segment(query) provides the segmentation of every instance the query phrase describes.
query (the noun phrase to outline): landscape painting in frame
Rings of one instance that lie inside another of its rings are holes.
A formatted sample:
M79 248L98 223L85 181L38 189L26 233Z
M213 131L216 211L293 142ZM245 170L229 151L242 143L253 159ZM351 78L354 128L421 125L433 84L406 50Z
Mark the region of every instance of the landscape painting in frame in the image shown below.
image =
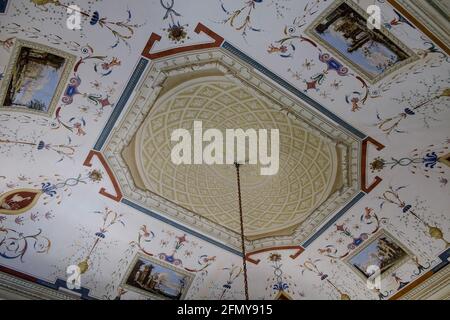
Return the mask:
M10 0L0 0L0 14L6 14Z
M146 255L137 254L130 267L123 281L122 286L127 290L135 292L149 297L154 299L173 300L182 300L185 296L192 282L194 275L184 270L179 269L169 264Z
M17 39L10 60L1 89L0 100L4 108L8 108L12 111L19 111L51 115L55 108L58 100L65 86L76 57L66 53L46 46L31 42Z
M389 234L386 231L382 230L371 239L367 240L367 243L345 260L352 268L356 272L364 279L368 279L374 274L369 272L374 269L368 267L370 266L376 266L379 268L381 277L392 272L406 262L410 256L410 253Z
M351 1L341 0L333 4L321 15L313 23L307 30L307 34L313 38L335 55L354 67L367 80L372 83L377 82L390 73L419 58L409 48L404 45L384 28L370 30L367 25L368 15L356 4Z

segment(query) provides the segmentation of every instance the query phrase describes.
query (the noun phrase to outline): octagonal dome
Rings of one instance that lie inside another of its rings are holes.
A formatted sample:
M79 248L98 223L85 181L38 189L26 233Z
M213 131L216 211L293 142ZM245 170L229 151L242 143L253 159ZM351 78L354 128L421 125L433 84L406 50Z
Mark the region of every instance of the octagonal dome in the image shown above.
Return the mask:
M222 76L204 77L182 83L165 94L156 101L138 132L135 141L135 164L145 189L230 230L239 230L239 215L236 173L235 166L222 164L204 165L186 164L176 165L171 160L171 151L174 144L171 140L171 132L181 128L193 132L193 121L202 121L203 130L216 129L221 131L225 138L225 129L278 129L280 133L280 167L278 173L272 176L261 175L259 165L246 164L241 167L242 206L244 214L245 232L248 237L260 237L273 232L278 232L299 224L329 196L336 180L337 164L337 156L336 145L305 128L298 120L290 118L267 100L259 98L249 90ZM192 143L192 155L194 151Z

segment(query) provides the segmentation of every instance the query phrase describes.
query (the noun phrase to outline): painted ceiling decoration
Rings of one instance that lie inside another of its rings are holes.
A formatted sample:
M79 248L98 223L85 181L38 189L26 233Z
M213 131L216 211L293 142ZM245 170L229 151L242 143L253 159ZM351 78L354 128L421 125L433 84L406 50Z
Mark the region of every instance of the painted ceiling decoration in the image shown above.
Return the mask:
M190 1L116 1L110 11L111 1L87 0L79 4L81 29L69 30L66 25L68 1L22 0L0 2L0 289L13 286L30 288L30 298L38 293L55 298L112 299L244 299L248 291L249 299L394 299L448 295L437 280L448 274L450 249L449 180L450 170L450 61L444 24L423 17L448 13L448 7L439 1L431 1L422 7L416 2L370 0ZM258 165L240 164L238 195L235 165L174 165L170 160L172 130L183 128L192 131L194 121L202 121L203 129L280 129L280 169L275 176L262 176ZM381 8L381 30L368 29L366 7L375 4ZM380 269L380 286L369 286L373 265ZM71 276L76 269L81 273L78 284Z

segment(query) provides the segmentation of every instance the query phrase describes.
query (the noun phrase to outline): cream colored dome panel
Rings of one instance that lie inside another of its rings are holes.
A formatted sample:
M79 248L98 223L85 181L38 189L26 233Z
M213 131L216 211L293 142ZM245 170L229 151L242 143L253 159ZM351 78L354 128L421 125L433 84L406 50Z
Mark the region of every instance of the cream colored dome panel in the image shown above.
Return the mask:
M224 77L205 77L187 82L174 88L158 99L148 114L138 133L135 142L135 152L137 168L147 190L226 228L236 231L239 227L239 215L235 165L176 165L172 163L170 155L173 144L170 139L172 131L181 128L193 131L193 121L202 121L203 129L215 128L220 130L225 134L225 129L280 129L280 168L278 174L271 176L261 176L258 165L244 165L241 170L242 198L246 235L256 237L282 230L299 224L318 206L329 196L336 178L337 164L336 146L308 131L295 120L280 112L278 106L274 107L251 92Z

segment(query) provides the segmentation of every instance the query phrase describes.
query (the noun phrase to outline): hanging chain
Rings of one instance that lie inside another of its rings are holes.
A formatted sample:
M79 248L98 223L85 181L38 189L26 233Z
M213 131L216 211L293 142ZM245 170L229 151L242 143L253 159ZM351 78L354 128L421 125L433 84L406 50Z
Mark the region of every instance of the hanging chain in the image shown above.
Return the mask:
M243 260L244 283L245 294L246 300L249 300L248 283L247 271L246 254L245 242L244 229L244 225L242 209L241 189L240 184L240 173L239 169L241 165L236 162L235 163L236 170L237 174L238 194L239 207L240 217L241 239L242 248Z

